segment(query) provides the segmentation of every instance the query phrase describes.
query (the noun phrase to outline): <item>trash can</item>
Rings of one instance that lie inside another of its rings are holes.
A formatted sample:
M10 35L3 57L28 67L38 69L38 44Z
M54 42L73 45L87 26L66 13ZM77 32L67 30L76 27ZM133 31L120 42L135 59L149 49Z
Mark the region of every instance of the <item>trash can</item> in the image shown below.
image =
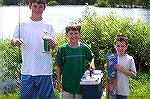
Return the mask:
M92 73L88 70L87 70L82 77L80 83L81 93L83 97L83 99L100 99L102 95L102 85L101 80L103 76L102 72L100 71L102 70L94 70Z

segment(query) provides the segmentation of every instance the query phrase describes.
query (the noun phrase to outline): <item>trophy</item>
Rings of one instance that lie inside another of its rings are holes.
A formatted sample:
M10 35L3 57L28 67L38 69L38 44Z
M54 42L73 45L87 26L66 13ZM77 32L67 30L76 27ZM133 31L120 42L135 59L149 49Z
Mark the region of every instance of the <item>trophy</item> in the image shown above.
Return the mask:
M112 97L110 96L116 97L117 89L117 71L116 67L115 67L118 61L117 57L118 59L118 55L116 54L107 54L106 62L107 64L107 79L106 83L107 81L106 86L107 84L106 89L106 97Z
M44 43L44 48L42 49L44 49L43 53L50 53L51 49L50 51L49 39L53 39L53 38L49 36L52 34L47 31L43 31L44 33L43 39Z

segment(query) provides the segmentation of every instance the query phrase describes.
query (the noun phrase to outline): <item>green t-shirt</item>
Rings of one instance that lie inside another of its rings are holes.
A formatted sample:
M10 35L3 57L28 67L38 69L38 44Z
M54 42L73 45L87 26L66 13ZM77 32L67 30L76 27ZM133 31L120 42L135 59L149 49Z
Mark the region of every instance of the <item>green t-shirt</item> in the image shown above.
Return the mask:
M80 45L76 48L71 48L68 44L62 45L58 51L57 56L55 62L56 65L58 65L62 66L62 83L64 90L64 91L74 94L80 94L80 80L86 69L86 62L88 62L89 60L89 62L93 59L94 55L90 49L86 44L80 43Z

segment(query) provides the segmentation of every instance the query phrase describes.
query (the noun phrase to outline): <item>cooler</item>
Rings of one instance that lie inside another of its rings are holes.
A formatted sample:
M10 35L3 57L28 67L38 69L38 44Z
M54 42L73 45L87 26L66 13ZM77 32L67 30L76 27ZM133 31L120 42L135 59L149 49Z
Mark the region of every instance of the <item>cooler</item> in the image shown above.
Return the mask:
M102 75L101 70L95 70L92 72L88 70L87 70L82 77L80 83L81 93L83 97L83 99L100 99L102 95L102 87L101 80L103 76L103 73Z

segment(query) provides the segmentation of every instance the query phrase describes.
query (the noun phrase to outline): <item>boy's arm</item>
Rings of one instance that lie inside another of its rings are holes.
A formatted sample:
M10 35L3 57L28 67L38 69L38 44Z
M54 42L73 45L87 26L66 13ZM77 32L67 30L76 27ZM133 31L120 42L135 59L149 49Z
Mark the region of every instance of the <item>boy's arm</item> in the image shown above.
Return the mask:
M12 38L11 42L10 42L12 46L20 46L23 42L20 37L19 34L20 36L20 22L16 27Z
M12 40L10 41L12 42L10 42L12 46L17 46L15 42Z
M61 93L63 90L63 86L62 88L61 79L62 69L60 65L58 65L56 70L57 78L57 82L59 90Z
M122 67L121 65L117 64L116 65L117 70L118 70L128 76L134 77L135 75L136 77L136 73L135 72Z
M57 76L57 81L60 82L61 80L61 74L62 72L61 67L62 66L58 65L56 70Z

